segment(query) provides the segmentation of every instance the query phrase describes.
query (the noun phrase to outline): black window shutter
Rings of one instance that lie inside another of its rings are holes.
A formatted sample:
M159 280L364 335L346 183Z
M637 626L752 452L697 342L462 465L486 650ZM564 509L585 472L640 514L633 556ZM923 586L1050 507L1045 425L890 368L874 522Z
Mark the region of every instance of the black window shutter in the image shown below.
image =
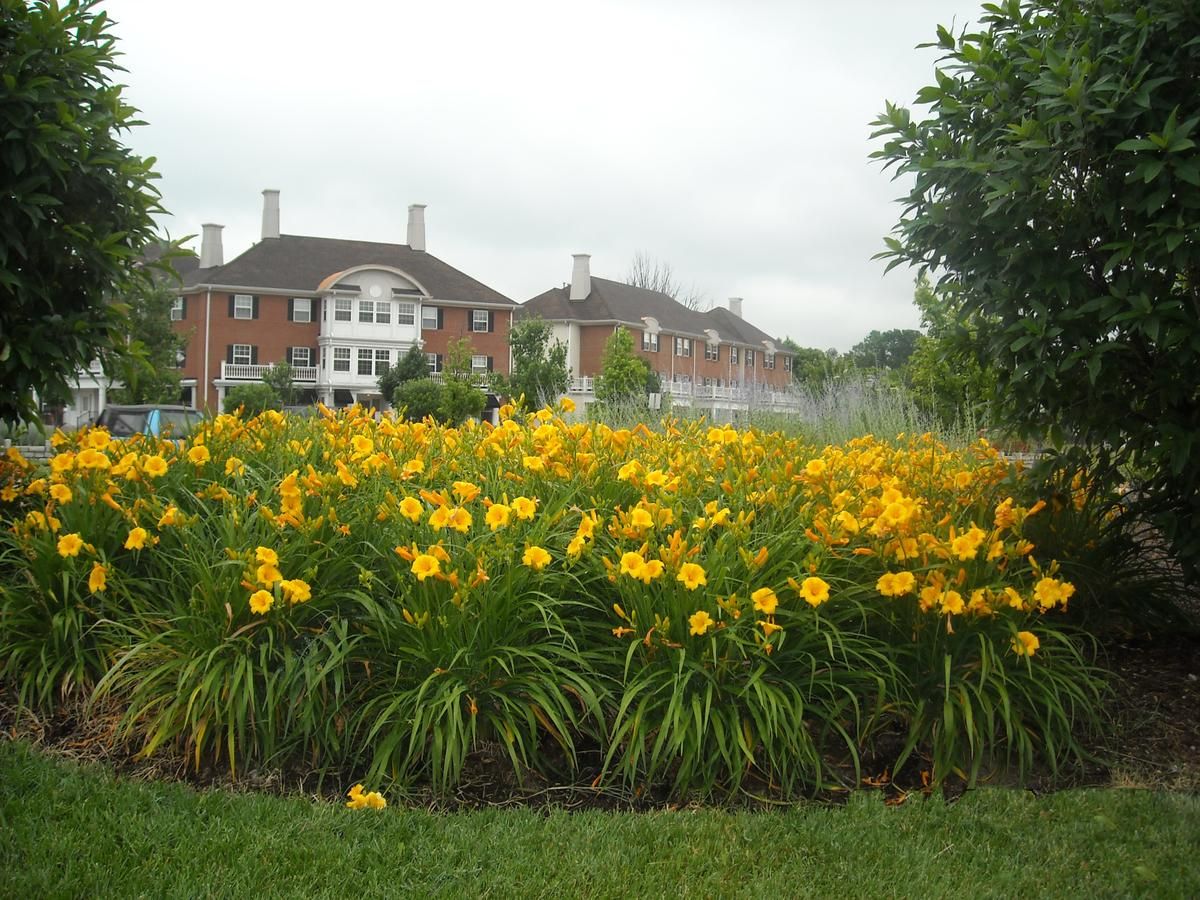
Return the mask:
M286 362L289 366L292 365L293 357L293 348L289 347L286 350L285 358Z
M250 349L251 349L251 354L250 365L258 365L258 345L252 345Z
M494 330L494 311L490 310L487 312L488 320L488 324L487 331L491 334ZM489 371L490 369L490 363L489 365Z
M233 363L234 355L234 347L231 343L231 345L227 345L226 363L231 364Z
M319 315L320 307L320 300L318 299L314 298L310 300L310 306L311 312L310 319L312 322L316 322L320 321Z
M235 297L232 293L229 297L228 306L228 315L231 319L235 317Z
M319 347L312 347L310 354L310 365L316 367L318 364L320 353Z
M443 369L443 354L436 354L435 371L440 373ZM439 320L441 313L439 309Z
M259 319L259 296L252 296L252 319Z
M188 297L184 296L180 298L182 302L181 315L181 319L187 319L187 298Z
M487 356L487 371L492 372L493 370L494 358L491 356Z
M443 329L444 325L443 309L438 306L436 319L437 321L437 329L439 330ZM439 372L440 370L440 362L439 364ZM440 361L440 354L439 359Z
M294 321L294 299L289 297L288 302L287 319L289 322Z

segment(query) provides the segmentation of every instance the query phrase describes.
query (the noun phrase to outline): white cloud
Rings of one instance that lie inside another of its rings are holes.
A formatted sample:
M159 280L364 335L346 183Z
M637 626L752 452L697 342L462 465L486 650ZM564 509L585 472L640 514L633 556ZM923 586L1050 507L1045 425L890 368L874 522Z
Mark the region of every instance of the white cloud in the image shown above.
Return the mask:
M140 153L156 156L172 234L197 233L202 222L224 223L226 259L258 239L261 189L280 188L283 232L403 242L408 203L427 202L429 251L521 302L569 277L570 251L592 252L594 273L619 279L637 249L670 262L677 275L715 300L743 295L747 317L771 333L792 335L806 345L847 348L873 328L915 327L911 275L870 260L898 216L901 187L867 160L869 123L890 99L908 103L933 74L934 52L912 49L957 15L960 26L979 9L965 0L857 4L681 2L348 2L337 4L106 0L126 66L127 97L149 123L128 138Z

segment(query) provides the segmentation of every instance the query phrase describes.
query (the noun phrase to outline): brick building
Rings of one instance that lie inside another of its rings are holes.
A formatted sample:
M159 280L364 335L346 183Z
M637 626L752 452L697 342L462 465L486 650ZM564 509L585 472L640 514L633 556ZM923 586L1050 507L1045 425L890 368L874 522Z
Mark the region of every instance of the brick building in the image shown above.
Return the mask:
M664 392L677 403L710 412L717 418L731 418L752 407L770 406L786 408L795 404L791 388L793 358L780 342L742 317L742 299L730 298L729 307L702 312L691 310L663 293L592 276L588 254L575 254L570 285L546 291L522 304L522 314L535 314L552 323L555 337L566 344L572 377L571 393L580 395L585 404L594 398L593 378L600 373L604 344L617 327L631 331L636 351L659 376Z
M449 342L466 337L472 346L472 368L482 376L491 371L509 372L508 337L516 302L426 252L424 205L410 205L406 245L280 234L279 191L265 190L261 241L226 264L223 259L220 225L204 224L199 260L180 267L183 284L172 312L175 328L188 337L181 365L186 398L197 408L220 409L226 392L237 385L258 382L271 364L289 362L302 399L334 406L379 402L378 377L385 365L393 364L416 343L426 353L431 372L441 372Z

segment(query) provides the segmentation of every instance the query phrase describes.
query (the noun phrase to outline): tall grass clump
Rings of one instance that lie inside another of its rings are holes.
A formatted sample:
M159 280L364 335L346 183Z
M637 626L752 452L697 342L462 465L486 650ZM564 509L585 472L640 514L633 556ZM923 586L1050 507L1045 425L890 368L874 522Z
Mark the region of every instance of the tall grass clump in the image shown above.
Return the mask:
M815 443L788 431L716 426L666 416L657 427L567 421L562 408L503 414L499 426L471 422L456 428L353 410L311 418L217 416L181 443L114 440L102 429L55 437L57 455L43 467L9 454L0 473L0 676L23 704L48 708L72 691L120 710L117 735L148 756L171 748L199 768L299 767L319 774L450 790L474 772L473 759L505 759L517 784L528 774L626 792L795 794L856 784L866 759L974 780L994 771L1058 768L1086 757L1086 731L1096 727L1104 685L1087 640L1063 611L1081 605L1068 560L1041 551L1038 527L1068 511L1035 490L983 440L954 447L892 419L846 419L885 435Z

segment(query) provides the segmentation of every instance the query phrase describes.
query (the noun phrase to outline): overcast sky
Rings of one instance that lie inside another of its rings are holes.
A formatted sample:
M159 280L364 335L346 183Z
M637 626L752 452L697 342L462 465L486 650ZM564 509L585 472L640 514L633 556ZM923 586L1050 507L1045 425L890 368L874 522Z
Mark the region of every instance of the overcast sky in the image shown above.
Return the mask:
M147 123L127 137L138 153L155 156L170 235L198 234L204 221L224 224L225 261L246 250L260 235L262 188L280 189L283 233L404 243L408 204L426 203L428 251L519 302L570 280L571 252L591 252L593 275L622 280L638 250L670 264L680 281L718 305L741 295L746 317L767 331L813 347L847 349L872 329L917 327L911 272L870 260L900 213L901 186L868 159L870 122L890 99L910 106L918 88L931 81L936 52L914 46L934 39L936 25L977 21L979 3L971 0L803 0L558 2L268 2L260 0L105 0L125 66L126 97Z

